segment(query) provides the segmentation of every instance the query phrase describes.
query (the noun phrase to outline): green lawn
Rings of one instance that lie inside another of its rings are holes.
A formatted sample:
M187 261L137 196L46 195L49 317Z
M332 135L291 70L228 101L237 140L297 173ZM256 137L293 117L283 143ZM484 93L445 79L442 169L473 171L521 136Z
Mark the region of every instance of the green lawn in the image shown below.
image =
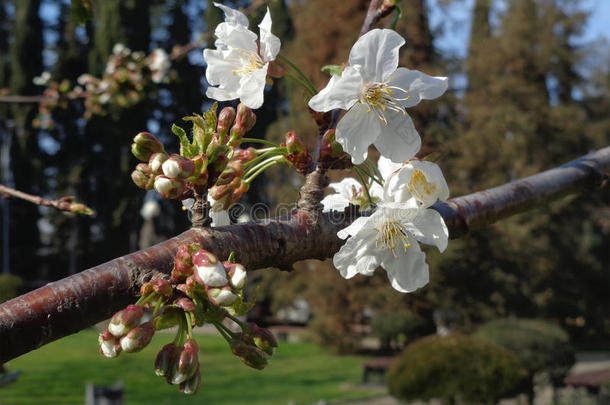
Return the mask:
M0 404L84 404L85 383L90 382L100 385L112 385L119 380L124 380L126 404L211 404L285 405L292 401L298 404L312 404L322 399L336 403L348 400L373 397L381 394L379 390L363 388L359 386L362 371L361 358L350 356L334 356L314 344L306 343L291 344L281 343L273 357L272 364L262 371L251 369L230 353L226 343L219 336L199 336L202 383L199 393L194 397L181 394L176 386L171 386L153 373L153 364L157 351L173 337L166 334L158 334L143 352L134 354L121 354L117 359L107 359L98 354L97 331L87 330L48 345L8 363L8 369L23 371L18 381L0 389Z

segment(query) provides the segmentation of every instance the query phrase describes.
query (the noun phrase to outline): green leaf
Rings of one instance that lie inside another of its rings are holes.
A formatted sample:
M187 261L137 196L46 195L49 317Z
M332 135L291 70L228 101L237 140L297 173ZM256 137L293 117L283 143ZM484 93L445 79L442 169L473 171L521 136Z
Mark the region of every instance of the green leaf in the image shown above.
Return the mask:
M192 150L193 148L183 128L180 127L173 123L172 128L172 132L179 138L181 145L181 153L184 157L189 158L195 155Z
M254 295L253 299L249 302L244 301L243 296L243 292L238 293L238 299L230 306L236 316L242 316L247 314L254 306L256 302L259 292L260 286L257 286Z
M92 20L94 17L94 12L92 0L71 0L71 5L70 9L71 17L76 23L80 25L84 25L88 20Z
M326 65L320 69L322 70L320 71L325 71L334 76L340 76L342 75L343 67L340 65Z

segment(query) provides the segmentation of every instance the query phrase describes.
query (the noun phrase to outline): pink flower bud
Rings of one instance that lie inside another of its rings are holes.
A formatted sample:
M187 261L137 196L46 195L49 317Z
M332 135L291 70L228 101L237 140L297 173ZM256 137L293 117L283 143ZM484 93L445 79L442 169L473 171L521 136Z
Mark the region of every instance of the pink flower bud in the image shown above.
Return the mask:
M244 288L246 283L247 274L246 270L244 266L238 263L232 263L226 260L223 264L227 273L229 280L231 286L239 290Z
M231 343L231 350L233 354L240 358L242 362L250 367L261 370L266 367L269 363L269 355L262 350L253 345L247 343L242 340L238 339L234 339Z
M195 275L190 275L192 276L187 277L185 283L177 285L176 287L178 290L182 292L186 295L190 297L193 297L195 289L199 284L198 283L195 279Z
M183 194L185 190L185 185L182 180L169 178L165 176L161 175L156 177L154 184L155 189L162 197L172 199L176 199L180 198Z
M197 282L204 285L212 287L220 287L225 285L229 282L226 276L226 271L215 255L205 250L199 250L192 255L192 261L195 268L194 277Z
M152 172L149 166L145 163L141 163L137 165L135 170L131 173L131 177L134 183L139 187L146 190L151 190L154 185L155 177Z
M141 307L134 305L128 305L126 308L114 314L108 326L108 331L117 337L125 336L129 331L139 325L143 315L143 311Z
M274 350L278 345L277 340L270 330L260 327L254 323L248 323L249 334L252 338L256 346L271 356L274 352Z
M252 129L256 122L256 116L254 112L244 104L240 103L237 108L237 111L235 121L235 125L245 128L246 132Z
M120 341L121 347L124 351L130 353L137 352L141 350L149 344L155 331L155 329L152 322L147 322L133 329L126 335L122 337Z
M286 142L285 142L287 150L289 154L297 153L299 154L306 153L306 148L303 142L297 137L296 133L292 132L288 132L286 135Z
M165 376L169 373L171 368L174 363L176 356L177 358L178 349L174 343L169 343L162 348L159 352L155 360L154 367L156 376Z
M131 147L132 152L136 158L144 162L148 162L150 158L151 154L164 151L163 145L161 144L155 136L147 132L141 132L134 137L133 143Z
M144 297L154 292L154 290L153 283L151 281L143 283L140 289L140 296Z
M207 157L204 153L191 158L191 160L195 166L195 171L193 175L187 178L187 181L199 185L206 185L208 180L209 174L207 168L209 162Z
M174 179L183 179L187 178L191 176L195 173L195 164L190 160L180 155L172 154L162 165L163 174L169 178Z
M267 73L269 77L276 78L280 78L284 77L285 71L285 69L280 65L274 62L269 62Z
M199 365L197 370L193 376L184 382L180 384L179 388L182 393L189 395L193 395L197 393L201 383L201 379Z
M162 173L162 164L170 157L166 154L161 152L157 153L152 154L149 160L148 164L153 174L158 175Z
M98 336L98 342L100 346L100 353L106 357L111 358L117 357L120 353L122 349L121 350L120 340L107 330L105 330Z
M175 301L174 301L173 305L175 305L180 308L184 311L187 312L191 312L195 311L195 305L191 299L184 297L182 297Z
M234 180L235 178L239 178L243 173L243 165L238 161L232 160L234 161L230 161L226 168L221 173L216 182L216 186L227 184Z
M240 162L243 164L249 162L255 158L256 158L256 149L252 147L250 147L246 149L238 149L234 150L234 153L232 159Z
M226 285L219 288L206 286L206 291L208 298L212 304L220 306L229 306L233 304L237 300L238 296L233 292L230 286Z
M235 119L236 113L234 107L224 107L220 112L218 116L217 133L223 136L227 134L231 125Z
M153 291L157 294L166 298L170 298L173 294L173 289L171 283L166 280L162 279L155 279L151 281L153 287Z
M193 339L188 339L184 344L181 351L177 354L177 358L173 363L171 370L168 376L168 382L176 385L182 383L187 380L195 374L199 366L198 356L199 348L195 340Z
M183 282L187 277L193 274L192 254L197 251L202 249L200 245L196 243L192 244L183 244L178 247L174 261L174 268L171 273L172 277L172 282L177 283Z

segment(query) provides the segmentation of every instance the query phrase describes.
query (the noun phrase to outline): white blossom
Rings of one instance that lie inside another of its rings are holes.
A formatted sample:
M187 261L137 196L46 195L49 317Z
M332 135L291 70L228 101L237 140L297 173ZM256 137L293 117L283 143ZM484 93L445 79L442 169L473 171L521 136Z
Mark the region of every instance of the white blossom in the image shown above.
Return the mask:
M449 196L449 190L445 179L439 166L432 162L416 160L411 160L404 165L397 171L392 174L385 183L382 197L385 202L407 202L412 199L421 207L426 208L431 206L438 200L446 200Z
M343 239L349 238L333 258L333 263L343 277L348 279L358 274L371 276L377 267L385 268L392 287L401 292L411 292L427 284L429 280L428 266L425 260L425 254L421 251L418 242L436 246L441 252L445 250L448 240L448 230L440 214L433 209L422 209L412 202L408 204L400 203L383 203L370 217L359 217L349 226L338 233L339 237Z
M217 39L215 43L216 49L204 49L204 58L207 64L206 78L210 85L206 92L207 97L221 101L225 101L239 98L242 103L253 109L259 108L263 103L267 72L270 62L274 60L280 49L281 44L280 39L271 33L271 17L268 9L262 21L259 25L260 33L260 40L254 32L249 30L247 17L243 13L220 4L213 4L222 9L225 14L225 21L217 26L215 33Z
M338 124L336 130L336 139L351 156L354 164L362 163L367 156L369 145L374 144L382 155L397 163L410 159L419 151L421 139L405 109L418 104L420 100L437 98L445 92L449 80L445 77L431 77L421 72L398 67L399 49L405 42L401 36L392 30L384 29L375 29L360 37L350 51L349 64L340 76L333 76L327 86L309 101L309 106L316 111L329 111L333 109L343 109L348 111Z
M231 224L230 216L227 210L214 211L210 210L209 215L212 220L211 226L214 227L223 226L227 226ZM191 210L195 200L193 198L189 198L182 201L183 209ZM216 201L208 193L207 200L212 207Z

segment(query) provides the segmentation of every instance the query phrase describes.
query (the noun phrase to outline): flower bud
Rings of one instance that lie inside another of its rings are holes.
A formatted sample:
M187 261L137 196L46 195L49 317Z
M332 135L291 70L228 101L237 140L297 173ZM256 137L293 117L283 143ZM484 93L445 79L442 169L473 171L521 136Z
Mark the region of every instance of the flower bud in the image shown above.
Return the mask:
M155 153L151 155L150 159L148 164L153 174L157 175L162 174L162 165L169 157L166 153L160 152L159 153Z
M217 203L232 194L234 187L237 187L239 185L240 179L234 179L231 183L215 186L209 189L209 194ZM216 204L213 205L216 206Z
M227 134L235 118L236 114L234 107L224 107L220 112L218 116L217 133L223 136Z
M229 282L226 276L226 271L215 255L203 249L196 252L192 255L192 261L195 268L194 277L197 282L204 285L212 287L220 287L225 285Z
M249 190L249 184L244 181L240 179L240 181L239 186L234 189L228 204L223 205L227 208L222 208L225 210L237 203L243 194Z
M164 147L158 140L155 136L147 132L141 132L134 137L133 142L131 149L135 157L144 162L148 162L150 158L151 154L159 152L164 152Z
M239 178L243 173L243 168L242 164L238 161L232 160L234 161L230 161L226 168L221 173L216 182L216 186L227 184L234 180L235 178Z
M155 360L154 367L156 376L165 376L169 373L170 369L173 364L177 354L178 349L174 343L169 343L162 348L159 352Z
M187 181L191 182L198 185L206 185L208 180L209 174L207 168L209 162L207 156L204 154L203 154L192 157L190 160L194 163L195 167L195 171L193 175L187 178Z
M191 299L184 297L182 297L175 301L174 301L173 305L175 305L180 308L184 311L187 312L191 312L195 311L195 305Z
M250 147L246 149L238 149L234 150L234 153L232 157L232 160L238 161L243 164L247 163L253 160L257 156L256 153L256 149L252 147Z
M185 283L177 285L176 288L180 291L184 293L186 295L190 297L193 297L194 293L195 290L198 285L197 281L195 280L195 276L194 274L188 277L187 276Z
M187 178L191 176L195 173L195 164L190 160L180 155L172 154L162 165L162 170L164 175L172 179L183 179Z
M274 354L274 350L278 345L277 340L270 330L260 327L254 323L249 323L248 325L249 333L257 347L265 352L270 355Z
M262 350L252 345L247 343L242 340L234 339L230 345L232 353L241 359L243 363L253 368L261 370L269 364L269 355Z
M223 306L229 306L233 304L237 300L238 296L234 293L229 285L224 286L219 288L206 286L206 291L208 298L214 305Z
M250 108L246 106L242 103L240 103L237 108L237 111L235 121L235 125L241 127L245 128L246 132L252 129L256 122L256 116L254 112Z
M141 350L149 344L155 331L155 329L152 322L147 322L133 329L126 335L122 337L120 341L121 347L124 351L130 353L137 352Z
M153 283L150 281L143 283L140 289L140 296L144 297L154 292L154 290Z
M126 308L114 314L108 326L108 331L116 337L120 337L125 335L132 329L138 326L143 315L143 311L141 307L134 305L128 305Z
M198 356L199 348L195 340L193 339L187 339L172 366L170 374L168 376L168 382L177 385L187 380L195 374L199 366Z
M131 177L134 183L139 187L146 190L151 190L154 185L155 177L148 165L144 163L141 163L137 165L135 170L131 173Z
M299 154L306 153L306 148L304 144L298 137L295 133L291 131L286 134L286 142L285 142L287 150L289 154L294 154L292 153Z
M155 189L162 197L172 199L176 199L180 198L183 194L185 190L185 185L183 181L179 179L174 179L161 175L156 177L154 184Z
M117 357L120 353L122 349L118 338L116 338L109 330L105 330L98 336L98 342L100 346L100 353L106 357L111 358Z
M201 383L201 379L199 365L197 370L193 376L184 382L180 384L179 388L182 393L189 395L193 395L197 393Z
M247 275L246 270L244 266L238 263L232 263L226 260L223 264L227 273L229 280L230 285L238 290L243 289L246 283Z
M172 278L172 282L179 283L185 280L189 276L193 274L192 254L197 251L202 249L200 245L196 243L192 244L183 244L178 247L174 261L174 268L171 274Z
M171 283L166 280L162 279L158 278L160 279L155 279L151 281L153 287L153 291L160 296L162 296L166 298L170 298L173 294L173 289Z

